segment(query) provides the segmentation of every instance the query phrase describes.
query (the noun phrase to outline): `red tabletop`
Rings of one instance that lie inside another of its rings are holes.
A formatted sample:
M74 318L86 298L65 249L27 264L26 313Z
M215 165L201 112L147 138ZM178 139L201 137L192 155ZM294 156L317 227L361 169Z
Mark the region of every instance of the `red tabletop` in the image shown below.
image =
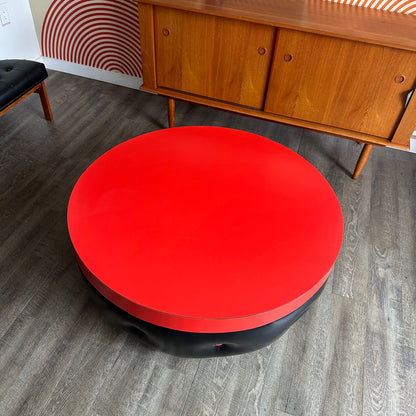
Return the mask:
M250 329L272 322L294 311L314 295L327 279L341 247L343 231L342 211L335 194L323 176L309 163L294 152L264 137L236 130L216 127L181 127L148 133L120 144L103 155L88 168L75 185L68 205L68 229L82 270L94 287L109 300L132 315L151 323L173 329L194 332L229 332Z

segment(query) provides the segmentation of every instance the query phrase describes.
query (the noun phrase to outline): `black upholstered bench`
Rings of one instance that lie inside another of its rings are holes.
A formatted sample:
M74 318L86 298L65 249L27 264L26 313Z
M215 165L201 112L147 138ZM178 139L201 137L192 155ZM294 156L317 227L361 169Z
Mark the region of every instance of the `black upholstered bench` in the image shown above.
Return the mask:
M0 60L0 116L7 111L30 94L34 92L38 93L40 97L46 119L52 121L53 117L48 98L44 81L49 76L43 63L26 60Z

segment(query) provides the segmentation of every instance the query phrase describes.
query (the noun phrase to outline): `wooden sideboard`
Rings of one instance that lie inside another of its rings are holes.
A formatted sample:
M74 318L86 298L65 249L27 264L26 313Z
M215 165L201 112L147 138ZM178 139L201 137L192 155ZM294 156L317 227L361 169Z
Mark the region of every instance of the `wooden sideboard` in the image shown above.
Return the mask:
M175 99L181 100L313 130L365 143L353 176L358 178L374 145L409 149L411 136L416 126L416 52L416 16L395 13L322 1L296 0L138 0L143 72L143 89L168 97L169 125L174 127Z

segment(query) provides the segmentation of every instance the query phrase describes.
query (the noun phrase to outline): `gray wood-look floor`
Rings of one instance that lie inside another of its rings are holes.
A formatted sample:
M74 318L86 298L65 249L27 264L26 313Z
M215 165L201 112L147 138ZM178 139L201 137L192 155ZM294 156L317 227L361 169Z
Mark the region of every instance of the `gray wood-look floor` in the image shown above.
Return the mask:
M293 415L416 415L416 154L390 149L375 149L360 178L354 182L350 176L362 147L354 142L184 103L177 104L177 125L219 125L250 131L276 140L296 151L317 167L332 185L341 203L345 224L344 242L340 255L323 293L306 314L277 341L268 347L253 353L225 358L195 359L178 358L142 346L134 336L108 322L91 299L77 267L66 227L66 207L72 187L88 165L107 150L125 140L150 131L167 127L166 99L154 95L52 71L46 83L55 120L52 124L44 120L39 98L34 94L0 117L0 415L155 415L159 416L240 415L286 416Z

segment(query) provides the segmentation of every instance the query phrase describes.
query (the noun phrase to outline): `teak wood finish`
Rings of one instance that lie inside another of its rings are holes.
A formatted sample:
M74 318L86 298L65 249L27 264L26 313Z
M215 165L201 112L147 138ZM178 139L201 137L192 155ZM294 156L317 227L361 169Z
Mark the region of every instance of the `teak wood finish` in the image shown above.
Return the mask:
M411 135L416 126L416 94L411 95L416 86L416 17L389 12L322 1L310 2L305 0L279 1L224 0L220 2L189 0L138 0L143 66L143 90L154 92L169 98L169 125L174 127L175 113L175 98L268 120L292 125L358 141L365 144L353 176L357 178L364 166L374 145L409 149Z
M274 41L274 28L236 20L224 19L202 14L179 13L167 8L155 8L155 30L157 42L155 46L156 60L156 77L158 86L218 100L259 109L263 108L267 85L269 68L271 61L271 52ZM177 45L185 45L183 49Z

